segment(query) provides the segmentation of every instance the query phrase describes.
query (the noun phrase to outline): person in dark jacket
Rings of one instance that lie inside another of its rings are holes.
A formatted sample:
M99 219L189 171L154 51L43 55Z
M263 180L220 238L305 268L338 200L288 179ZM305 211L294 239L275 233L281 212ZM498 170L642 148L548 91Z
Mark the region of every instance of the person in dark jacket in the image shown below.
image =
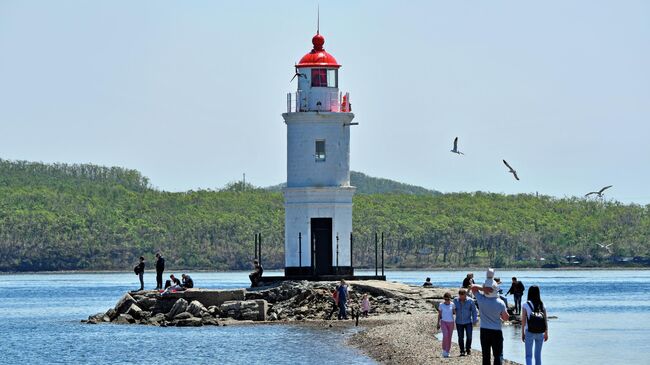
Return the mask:
M253 260L254 268L253 272L249 274L249 278L251 282L251 287L257 287L261 278L262 278L263 272L263 268L261 264L258 260Z
M163 274L165 267L165 260L162 256L160 252L159 251L156 255L156 290L162 289Z
M140 289L138 290L144 290L144 285L143 276L145 269L145 260L142 256L138 259L140 260L139 264L134 267L134 270L135 274L139 276L140 285Z
M521 314L521 300L525 291L525 285L520 281L518 281L516 277L512 277L512 282L511 286L506 295L513 294L514 298L515 314Z
M189 275L183 274L182 275L182 283L181 285L182 287L187 289L195 287L192 279Z

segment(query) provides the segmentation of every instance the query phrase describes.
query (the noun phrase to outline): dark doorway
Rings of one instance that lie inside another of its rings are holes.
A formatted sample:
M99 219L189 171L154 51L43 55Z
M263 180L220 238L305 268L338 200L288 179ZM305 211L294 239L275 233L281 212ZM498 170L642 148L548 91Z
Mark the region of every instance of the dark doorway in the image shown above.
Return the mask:
M326 275L333 274L332 259L332 218L311 218L311 225L313 251L312 262L316 264L314 272L317 275Z

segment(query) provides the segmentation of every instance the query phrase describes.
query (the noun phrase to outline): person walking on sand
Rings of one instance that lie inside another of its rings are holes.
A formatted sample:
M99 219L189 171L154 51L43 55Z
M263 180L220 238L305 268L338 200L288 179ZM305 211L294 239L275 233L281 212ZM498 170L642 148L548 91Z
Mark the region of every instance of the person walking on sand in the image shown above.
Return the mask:
M144 289L144 285L143 276L145 269L145 260L143 256L139 257L140 262L134 267L134 271L136 275L138 275L140 283L140 287L139 291L145 290Z
M512 277L512 284L506 295L513 294L514 298L514 302L515 308L514 307L515 314L521 314L521 300L523 296L525 289L524 284L515 277Z
M477 285L472 285L471 289L474 294L479 305L481 318L480 323L480 338L482 354L482 365L490 365L491 352L494 359L494 365L502 365L501 357L503 350L503 334L501 328L501 320L507 321L509 318L505 305L501 299L497 297L488 297L478 291L489 294L494 289Z
M159 290L163 288L163 274L165 267L165 260L162 256L160 252L159 252L157 253L156 254L156 264L155 262L156 270L156 290Z
M348 286L343 278L342 278L338 287L337 286L338 298L339 311L338 318L339 320L343 319L347 320L348 318L347 314L346 305L349 295L348 290Z
M467 297L467 289L461 288L458 293L458 297L453 300L456 311L456 328L458 332L458 342L460 350L460 356L470 355L471 353L472 336L473 330L473 325L477 323L478 319L478 313L473 299Z
M454 316L456 313L454 304L451 300L451 293L447 292L443 296L444 301L438 305L438 319L436 328L442 330L443 337L442 342L442 356L445 358L449 357L454 326Z
M541 299L540 290L538 286L534 285L528 289L527 302L523 305L521 319L522 329L522 340L525 344L525 351L526 365L532 365L533 349L534 344L534 349L535 365L542 365L541 354L542 346L548 339L548 325L546 309Z

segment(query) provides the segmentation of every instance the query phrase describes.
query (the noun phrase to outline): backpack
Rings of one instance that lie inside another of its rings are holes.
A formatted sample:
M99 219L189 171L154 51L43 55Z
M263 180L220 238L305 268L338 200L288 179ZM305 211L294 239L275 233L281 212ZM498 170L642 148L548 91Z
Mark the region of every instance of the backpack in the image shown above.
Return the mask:
M529 332L534 333L544 333L546 330L546 319L543 304L540 305L539 308L535 308L535 307L531 301L526 302L529 306L530 312L527 317L527 328Z

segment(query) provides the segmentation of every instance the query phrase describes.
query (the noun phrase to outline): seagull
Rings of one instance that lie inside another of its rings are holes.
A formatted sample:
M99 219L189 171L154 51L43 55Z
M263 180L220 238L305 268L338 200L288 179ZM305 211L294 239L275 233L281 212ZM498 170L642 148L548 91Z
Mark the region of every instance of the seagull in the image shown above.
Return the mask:
M588 192L590 193L585 194L585 197L588 197L589 195L596 194L597 196L602 198L603 196L603 192L607 189L612 187L614 185L610 185L605 187L604 187L598 191Z
M306 75L302 73L299 72L297 66L295 68L295 73L291 80L289 81L292 82L296 77L300 78L301 77L305 77L303 78L307 79Z
M602 248L607 250L610 254L612 253L611 249L608 247L612 245L612 243L605 245L598 243L596 243L598 246Z
M458 150L457 146L458 142L458 137L457 137L454 139L453 148L450 152L455 153L460 155L464 155L464 153Z
M514 170L504 159L503 162L509 169L509 171L508 172L513 174L513 175L516 180L520 180L517 174L516 170Z

